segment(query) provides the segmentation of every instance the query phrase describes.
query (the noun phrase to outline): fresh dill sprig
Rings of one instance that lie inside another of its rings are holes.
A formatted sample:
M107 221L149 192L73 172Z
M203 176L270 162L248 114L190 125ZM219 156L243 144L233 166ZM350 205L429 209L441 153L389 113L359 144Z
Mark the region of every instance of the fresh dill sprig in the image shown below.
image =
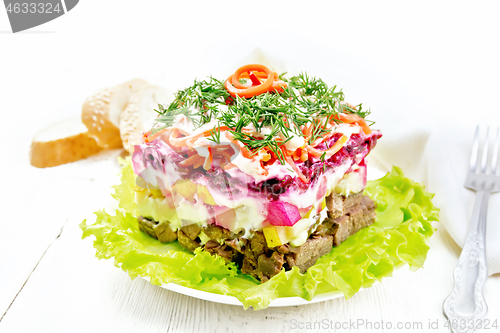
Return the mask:
M217 122L208 139L216 143L220 143L220 126L227 126L235 139L240 141L254 154L265 148L273 152L283 165L285 160L281 146L295 136L302 136L302 126L312 123L312 132L308 142L310 144L328 133L327 125L330 120L341 122L334 117L339 113L352 113L364 118L371 112L362 110L362 105L352 106L344 102L344 93L335 86L330 87L322 80L303 73L286 79L283 73L279 78L287 83L287 87L280 93L264 93L250 98L232 97L224 87L224 82L211 77L203 81L195 80L193 85L177 93L173 102L166 107L159 105L159 110L154 110L159 113L154 127L155 131L171 126L179 115L185 115L193 124L197 128L213 121ZM242 129L252 125L260 135L253 136L243 132Z
M320 157L320 159L323 164L323 172L327 171L326 170L326 166L325 162L326 152L324 152Z
M218 125L214 126L213 130L210 131L210 138L207 139L217 144L220 144L221 140L221 135L220 126L216 126Z
M178 115L184 115L192 121L195 122L197 121L192 116L191 110L187 107L183 106L177 106L172 103L166 108L162 104L158 104L158 110L154 109L154 111L158 113L158 118L156 118L155 123L152 130L153 133L167 127L171 126L176 120ZM157 126L160 122L163 125Z
M308 143L311 144L319 138L323 137L322 136L330 131L327 127L328 122L329 118L327 116L324 121L324 123L319 119L314 119L312 123L313 123L313 130L311 134L311 136Z

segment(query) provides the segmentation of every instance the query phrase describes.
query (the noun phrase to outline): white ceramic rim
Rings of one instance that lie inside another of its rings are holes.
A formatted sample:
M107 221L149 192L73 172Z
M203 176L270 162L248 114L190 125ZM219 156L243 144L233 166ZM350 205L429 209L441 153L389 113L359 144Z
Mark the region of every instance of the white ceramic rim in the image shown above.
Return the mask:
M181 286L174 283L168 283L161 286L162 288L188 296L209 301L223 304L243 306L243 305L236 297L232 296L217 294ZM338 298L344 297L341 291L333 291L331 292L325 293L314 296L312 300L308 301L300 297L283 297L272 300L268 307L280 307L295 306L316 303ZM385 173L375 168L368 166L368 175L370 180L379 178L384 176ZM400 270L404 265L399 265L394 268L394 271ZM374 285L379 284L379 281L375 281ZM358 292L364 290L364 288L360 288ZM148 281L150 280L146 277L142 277Z
M181 286L174 283L168 283L161 286L162 288L188 296L212 302L231 305L244 306L236 297L232 296L217 294ZM324 293L314 296L312 300L308 301L300 297L283 297L272 300L268 306L269 307L281 307L296 306L321 302L344 297L341 291L331 291L333 292ZM398 271L407 266L404 263L394 267L394 272ZM370 287L372 287L381 283L377 281ZM149 282L149 278L143 276L142 278ZM366 289L364 288L360 288L359 292Z

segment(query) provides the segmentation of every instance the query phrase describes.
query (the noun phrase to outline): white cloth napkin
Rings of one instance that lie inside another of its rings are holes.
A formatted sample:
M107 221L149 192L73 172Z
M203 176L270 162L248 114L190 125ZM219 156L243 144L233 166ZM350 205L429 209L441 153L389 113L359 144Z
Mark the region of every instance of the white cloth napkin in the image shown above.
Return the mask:
M403 168L406 175L417 181L424 181L427 190L436 194L434 201L435 205L440 208L440 221L450 235L461 248L464 244L475 198L475 192L468 190L464 187L475 130L475 124L467 125L452 124L427 130L413 130L395 131L389 130L372 153L371 160L375 166L390 169L392 165L397 165ZM500 272L500 192L490 197L487 221L486 253L489 276ZM482 129L482 138L485 138L486 124Z

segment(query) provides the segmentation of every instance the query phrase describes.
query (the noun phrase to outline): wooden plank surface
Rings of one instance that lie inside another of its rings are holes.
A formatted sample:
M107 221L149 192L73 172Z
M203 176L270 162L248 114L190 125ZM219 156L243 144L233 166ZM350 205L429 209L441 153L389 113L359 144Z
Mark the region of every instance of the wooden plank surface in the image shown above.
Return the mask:
M122 150L112 150L95 156L90 159L52 168L41 169L30 166L29 159L31 136L19 135L19 126L7 126L0 131L1 153L7 158L0 163L0 173L2 177L2 192L0 199L2 210L2 220L0 224L0 317L1 319L46 251L59 236L63 227L72 213L84 199L92 178L99 176L116 174L119 170L116 157ZM34 133L46 126L65 117L65 110L47 117L42 113L33 113L29 122L25 121L26 114L22 112L14 112L10 115L11 124L24 124L23 130L29 133ZM78 110L79 102L70 106L66 110ZM15 138L16 144L9 144Z
M78 225L85 214L100 207L99 202L81 207L80 199L108 193L108 189L89 188L89 179L68 178L66 174L31 168L27 162L31 136L38 130L65 117L78 115L82 100L96 89L128 80L135 76L144 77L154 83L177 89L191 83L193 79L217 72L226 75L252 51L274 50L272 61L288 61L300 70L315 70L318 75L329 75L328 82L343 87L352 103L362 102L374 111L373 118L389 137L394 119L427 122L437 116L448 126L448 120L471 122L469 111L481 112L478 122L498 121L497 101L500 51L495 40L499 25L497 7L484 3L450 5L446 3L418 4L389 3L384 6L377 2L335 3L332 10L318 10L317 6L286 6L266 4L288 22L302 22L298 36L292 33L277 37L262 30L256 32L257 39L240 44L240 30L232 31L227 39L217 37L218 42L199 36L210 14L209 31L224 31L235 8L233 3L219 6L215 11L209 2L195 6L187 2L159 2L146 6L128 6L122 1L104 1L90 0L80 5L68 15L25 34L1 34L2 62L0 82L2 123L0 138L2 189L2 220L0 224L0 315L0 332L260 332L313 331L293 329L301 323L330 320L345 326L351 320L369 320L373 323L421 323L423 328L370 330L366 327L331 329L340 332L392 331L446 332L441 306L452 285L452 273L460 250L443 229L431 239L431 250L424 268L414 273L403 271L347 301L340 299L298 307L272 308L256 312L196 299L159 288L139 279L131 281L127 275L110 263L96 260L90 240L81 241ZM500 276L488 278L485 290L491 320L500 320ZM321 52L323 43L336 47L335 52ZM117 7L121 10L115 21L108 20ZM267 16L255 16L256 28ZM8 30L7 16L3 16L2 29ZM394 80L395 84L387 89L386 80ZM411 98L403 97L406 89L412 93ZM122 17L135 18L134 25ZM438 319L438 328L428 327ZM110 21L115 29L109 34Z
M458 257L459 249L441 228L431 240L431 249L424 268L414 273L405 268L395 273L394 277L385 279L382 283L359 293L349 300L337 299L310 305L267 309L259 311L245 310L241 307L214 303L186 296L154 286L139 278L133 281L122 271L107 261L99 261L94 256L94 250L89 239L81 240L81 232L78 225L88 213L103 206L103 202L108 202L109 186L102 182L93 182L86 194L88 202L77 210L68 221L59 238L52 244L0 324L0 332L194 332L237 332L273 331L277 332L300 331L299 324L306 328L306 324L326 325L334 331L343 332L365 332L369 321L373 325L388 324L423 325L404 331L445 332L444 319L441 309L442 303L452 286L452 272ZM500 294L500 276L489 277L485 292L489 308L489 319L497 319L500 312L500 299L493 296ZM439 330L428 327L437 320L439 324ZM344 325L344 329L335 329L335 325ZM365 321L363 325L358 320ZM359 326L352 326L354 322Z
M31 137L19 137L16 145L7 144L12 138L16 137L17 127L6 127L0 133L0 142L2 142L2 155L9 158L9 164L2 160L0 173L2 177L2 194L0 198L2 205L2 218L0 236L0 319L5 312L51 243L57 238L73 209L77 206L91 180L65 176L48 170L34 168L29 163L29 150ZM35 132L37 128L37 123L30 123L25 125L28 130ZM17 114L15 121L22 122L22 114ZM72 196L60 194L68 193L72 188Z

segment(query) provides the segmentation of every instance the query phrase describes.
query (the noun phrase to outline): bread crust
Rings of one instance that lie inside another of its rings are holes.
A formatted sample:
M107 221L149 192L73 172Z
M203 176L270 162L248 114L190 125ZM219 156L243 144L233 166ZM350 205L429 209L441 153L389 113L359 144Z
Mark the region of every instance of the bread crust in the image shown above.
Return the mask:
M97 143L101 147L106 149L115 148L120 148L123 146L120 134L119 123L120 116L127 106L131 96L134 92L149 84L145 81L140 79L135 79L113 87L101 89L95 94L91 96L83 103L82 110L82 121L88 129L90 135Z
M76 161L92 155L102 150L93 138L89 136L87 131L83 131L69 136L63 137L48 141L40 140L40 137L44 135L47 131L53 132L55 126L74 126L74 122L79 122L79 119L72 118L53 125L41 131L35 135L31 145L30 156L30 162L33 166L41 168L51 167Z
M174 95L163 88L152 85L148 85L135 92L131 97L127 106L120 116L120 133L123 146L131 155L134 150L134 145L141 144L143 133L151 128L157 115L154 109L156 109L159 103L164 105L170 103L173 99Z

